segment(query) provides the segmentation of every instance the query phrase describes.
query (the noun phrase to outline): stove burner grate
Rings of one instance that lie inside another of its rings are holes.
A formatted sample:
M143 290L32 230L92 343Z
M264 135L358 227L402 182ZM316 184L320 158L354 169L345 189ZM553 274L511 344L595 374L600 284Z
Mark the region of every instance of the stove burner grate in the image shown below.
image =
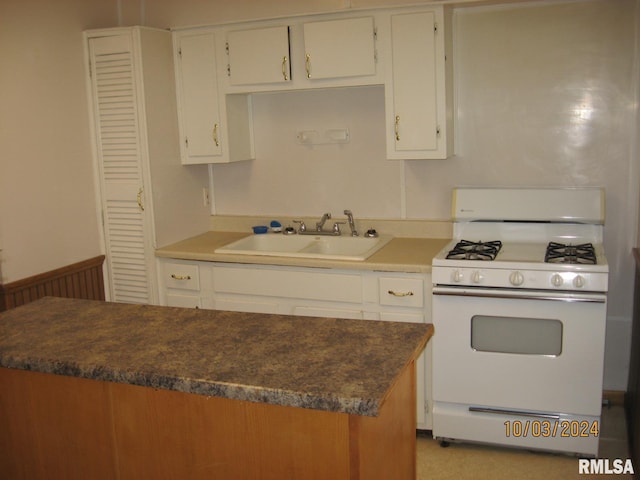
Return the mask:
M592 244L588 243L576 245L565 244L554 242L550 242L547 247L545 258L545 262L550 263L586 264L597 264L595 250Z
M499 240L487 242L480 241L476 242L465 240L460 240L448 253L446 257L448 259L477 260L489 261L494 260L503 245Z

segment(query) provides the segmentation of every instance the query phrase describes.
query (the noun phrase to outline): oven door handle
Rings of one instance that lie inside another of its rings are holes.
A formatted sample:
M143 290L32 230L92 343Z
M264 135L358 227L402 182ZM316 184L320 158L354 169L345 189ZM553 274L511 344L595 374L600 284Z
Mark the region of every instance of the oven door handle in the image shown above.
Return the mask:
M456 287L450 287L434 286L432 291L433 295L440 295L466 297L529 300L559 301L572 302L606 303L606 295L597 293L574 293L535 291L501 290L473 289Z
M513 416L520 416L531 417L555 420L560 420L560 414L550 414L530 412L518 410L506 409L483 407L476 407L472 406L467 409L471 412Z

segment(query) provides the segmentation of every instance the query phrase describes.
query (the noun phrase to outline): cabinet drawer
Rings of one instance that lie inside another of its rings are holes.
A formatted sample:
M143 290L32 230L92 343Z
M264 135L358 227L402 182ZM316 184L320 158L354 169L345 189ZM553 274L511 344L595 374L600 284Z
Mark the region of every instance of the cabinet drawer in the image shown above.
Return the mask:
M193 295L185 295L183 294L167 293L165 302L166 306L178 307L189 308L201 308L201 301L199 296Z
M166 288L182 289L196 291L200 290L199 271L198 265L183 264L177 263L165 263L163 266L163 281Z
M315 300L324 300L338 302L362 303L362 281L360 275L287 270L222 267L215 267L214 272L215 292L249 295Z
M407 278L383 277L379 279L379 301L381 305L398 306L421 308L424 306L424 283L422 278Z

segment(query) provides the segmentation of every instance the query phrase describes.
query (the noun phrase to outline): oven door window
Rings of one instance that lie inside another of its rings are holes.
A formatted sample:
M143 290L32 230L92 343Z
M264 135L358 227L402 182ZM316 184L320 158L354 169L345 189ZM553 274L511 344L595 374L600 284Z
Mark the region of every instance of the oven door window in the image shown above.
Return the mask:
M563 327L560 320L548 319L476 315L471 318L471 347L477 351L516 354L559 356L562 351Z

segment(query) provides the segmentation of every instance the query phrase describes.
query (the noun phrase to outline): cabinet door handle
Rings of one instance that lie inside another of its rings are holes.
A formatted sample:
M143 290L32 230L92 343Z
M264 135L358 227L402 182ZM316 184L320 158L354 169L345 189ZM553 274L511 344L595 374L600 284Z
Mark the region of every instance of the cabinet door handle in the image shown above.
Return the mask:
M310 79L311 77L311 69L310 58L310 54L307 53L306 55L305 62L305 67L307 75L307 78Z
M389 294L396 297L403 297L412 296L415 294L411 291L405 292L397 292L393 290L389 290L388 293Z
M400 117L399 115L396 115L395 120L395 128L394 126L395 133L395 137L396 141L400 141L399 129Z
M213 128L212 135L216 147L220 146L219 145L218 132L218 123L215 123Z
M188 275L183 275L171 274L171 278L177 280L190 280L192 276Z
M288 81L289 79L287 72L287 68L288 58L287 56L284 56L282 62L282 72L284 80L284 81Z
M141 211L144 211L144 206L142 202L142 201L143 187L139 188L137 195L137 203Z

